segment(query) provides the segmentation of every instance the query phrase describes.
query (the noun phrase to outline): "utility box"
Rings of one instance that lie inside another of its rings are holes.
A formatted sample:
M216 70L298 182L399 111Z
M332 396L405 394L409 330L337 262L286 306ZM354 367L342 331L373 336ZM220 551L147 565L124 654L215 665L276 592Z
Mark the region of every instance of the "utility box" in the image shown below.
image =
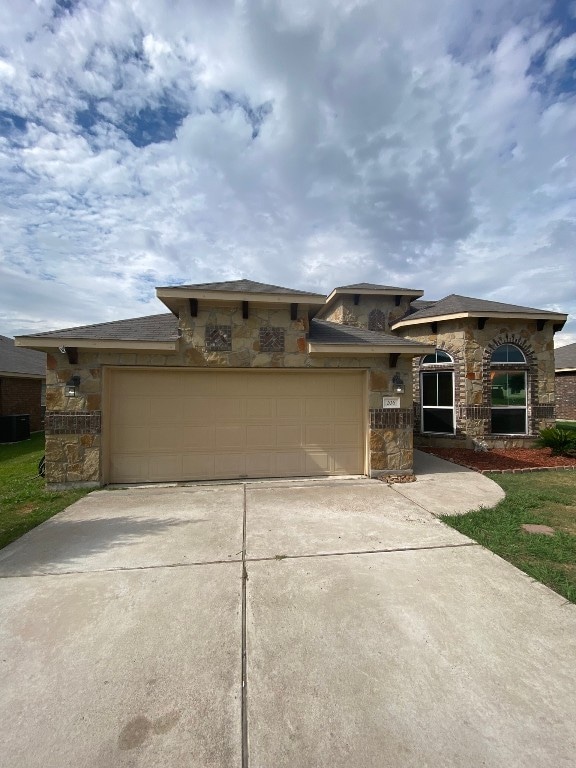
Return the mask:
M6 443L19 442L30 438L30 419L29 414L20 414L14 415L0 416L0 443Z

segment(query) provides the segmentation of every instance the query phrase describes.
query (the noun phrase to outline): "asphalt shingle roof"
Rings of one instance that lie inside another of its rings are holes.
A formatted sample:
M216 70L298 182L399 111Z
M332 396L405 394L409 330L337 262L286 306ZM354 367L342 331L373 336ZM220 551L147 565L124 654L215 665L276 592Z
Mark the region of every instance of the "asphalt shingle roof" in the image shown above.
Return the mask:
M178 319L171 313L155 315L57 330L30 335L30 338L68 338L92 340L137 341L173 341L178 338Z
M556 348L554 353L555 361L555 369L567 369L572 368L576 369L576 342L559 348Z
M409 319L411 320L415 319L463 313L466 312L485 312L520 313L528 315L532 313L540 315L545 314L555 315L560 314L555 312L511 304L480 299L452 294L415 313L409 315L398 322Z
M46 354L38 351L15 347L14 343L14 339L0 335L0 375L8 374L12 373L24 376L45 376L46 366Z
M339 286L334 290L348 290L352 291L356 289L361 290L377 290L396 291L400 293L404 291L416 291L417 289L375 284L367 283L359 283L343 286Z
M322 320L313 319L310 324L309 341L313 343L338 345L343 344L358 344L388 346L394 345L399 346L421 346L421 344L401 337L363 329Z
M320 294L298 290L242 279L242 280L196 284L186 284L171 286L162 286L163 289L175 288L178 289L186 289L206 291L228 291L233 292L274 294L287 295L317 296Z

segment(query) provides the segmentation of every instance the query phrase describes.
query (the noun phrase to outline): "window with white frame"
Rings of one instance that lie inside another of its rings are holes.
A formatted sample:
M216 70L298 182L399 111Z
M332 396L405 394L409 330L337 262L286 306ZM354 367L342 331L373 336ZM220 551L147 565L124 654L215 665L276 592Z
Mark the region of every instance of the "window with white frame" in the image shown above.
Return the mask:
M421 361L420 385L421 397L421 429L422 433L441 434L454 434L455 429L454 406L454 381L453 358L443 350L437 349L434 353L424 356Z
M526 358L521 349L515 345L507 343L499 346L493 351L490 361L491 401L491 434L527 434L527 381Z

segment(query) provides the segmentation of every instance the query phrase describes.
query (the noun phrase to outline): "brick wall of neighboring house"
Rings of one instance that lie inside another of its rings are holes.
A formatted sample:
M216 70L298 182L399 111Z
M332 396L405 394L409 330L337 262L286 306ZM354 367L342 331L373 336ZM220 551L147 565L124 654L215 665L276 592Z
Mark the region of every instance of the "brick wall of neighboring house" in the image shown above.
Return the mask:
M556 387L556 419L576 420L576 371L569 371L567 372L556 373L555 379Z
M0 378L0 415L9 415L30 414L30 428L31 432L43 430L43 420L41 403L42 391L42 380L19 377L4 377Z
M65 354L50 349L47 361L46 480L52 486L74 483L92 483L96 485L102 483L101 428L102 400L106 393L102 386L103 370L106 366L130 366L204 368L272 368L276 369L353 368L369 370L368 411L363 418L369 429L370 447L370 469L373 474L411 470L413 461L412 424L411 358L402 354L394 370L389 369L389 354L376 357L326 357L309 355L307 349L308 316L304 308L296 320L291 320L289 307L275 305L267 307L250 306L250 317L244 320L240 305L199 308L197 317L192 317L188 308L180 317L181 337L176 351L169 353L140 353L99 351L94 349L79 349L78 364L71 367ZM391 393L391 378L396 371L403 376L406 386L399 408L382 415L382 397ZM225 339L231 332L231 346L227 352L210 349L211 332L215 327L222 330ZM78 397L66 398L63 385L75 373L81 378ZM273 338L277 344L267 351L264 347Z
M456 434L447 436L420 434L420 358L415 358L413 365L413 381L415 422L415 440L420 444L432 442L439 445L451 443L455 440L465 441L469 446L474 438L481 437L495 447L519 447L535 440L540 429L554 425L555 378L554 374L553 331L548 322L541 331L534 320L503 320L487 318L483 328L479 330L476 318L438 322L435 333L429 323L398 330L406 338L433 344L449 353L454 359L455 411ZM525 437L490 435L491 412L490 355L495 347L506 342L521 347L527 360L528 388L528 433Z

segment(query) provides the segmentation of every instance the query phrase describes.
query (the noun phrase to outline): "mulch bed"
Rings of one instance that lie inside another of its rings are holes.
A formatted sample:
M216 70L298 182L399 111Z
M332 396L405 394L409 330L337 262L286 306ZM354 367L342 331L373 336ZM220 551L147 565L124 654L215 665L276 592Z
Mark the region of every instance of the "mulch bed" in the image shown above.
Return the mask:
M418 447L423 451L468 468L482 473L493 472L497 473L510 472L514 473L560 469L576 469L576 459L560 456L552 456L550 448L517 448L505 450L492 449L487 452L476 452L470 449L457 448Z

